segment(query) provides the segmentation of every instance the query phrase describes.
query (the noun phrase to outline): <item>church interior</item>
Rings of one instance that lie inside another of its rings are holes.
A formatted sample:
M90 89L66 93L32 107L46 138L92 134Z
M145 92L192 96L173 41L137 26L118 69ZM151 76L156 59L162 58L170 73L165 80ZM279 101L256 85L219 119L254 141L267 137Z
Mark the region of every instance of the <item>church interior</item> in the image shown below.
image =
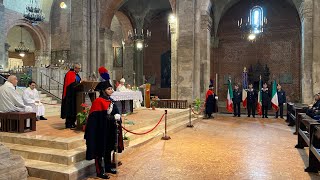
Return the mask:
M320 0L118 0L0 0L0 179L20 180L25 179L31 180L44 179L56 180L91 179L285 179L320 179ZM94 151L94 157L88 157Z

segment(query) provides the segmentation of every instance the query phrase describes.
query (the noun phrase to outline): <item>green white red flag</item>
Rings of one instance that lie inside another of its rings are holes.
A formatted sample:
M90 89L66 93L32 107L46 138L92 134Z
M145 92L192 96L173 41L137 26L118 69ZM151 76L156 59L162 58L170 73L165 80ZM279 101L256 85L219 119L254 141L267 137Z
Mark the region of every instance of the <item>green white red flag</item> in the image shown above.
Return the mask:
M233 112L233 104L232 100L233 96L233 92L231 84L231 82L232 81L228 80L228 85L227 100L227 104L226 108L228 112Z
M272 100L271 98L272 107L276 110L274 111L278 111L279 106L277 92L277 85L275 79L272 86Z

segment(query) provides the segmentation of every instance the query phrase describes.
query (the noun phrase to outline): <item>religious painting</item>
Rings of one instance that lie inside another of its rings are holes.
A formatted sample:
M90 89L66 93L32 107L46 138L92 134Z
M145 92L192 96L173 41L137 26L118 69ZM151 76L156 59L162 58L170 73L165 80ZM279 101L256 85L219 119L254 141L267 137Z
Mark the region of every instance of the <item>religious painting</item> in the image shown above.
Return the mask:
M161 55L161 88L171 88L171 51L169 50Z
M123 48L121 47L114 47L114 67L123 67Z

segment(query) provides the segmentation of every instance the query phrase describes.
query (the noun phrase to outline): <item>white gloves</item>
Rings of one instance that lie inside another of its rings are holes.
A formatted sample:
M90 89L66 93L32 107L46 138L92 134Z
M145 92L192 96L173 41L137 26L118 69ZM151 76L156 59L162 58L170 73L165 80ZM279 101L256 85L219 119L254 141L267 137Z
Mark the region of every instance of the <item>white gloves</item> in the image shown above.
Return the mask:
M215 96L215 99L218 100L218 96Z
M286 105L286 103L283 103L283 105Z
M121 117L121 115L119 114L115 114L114 117L116 121L120 121Z
M111 113L113 109L113 103L111 103L107 111L107 114L111 114Z

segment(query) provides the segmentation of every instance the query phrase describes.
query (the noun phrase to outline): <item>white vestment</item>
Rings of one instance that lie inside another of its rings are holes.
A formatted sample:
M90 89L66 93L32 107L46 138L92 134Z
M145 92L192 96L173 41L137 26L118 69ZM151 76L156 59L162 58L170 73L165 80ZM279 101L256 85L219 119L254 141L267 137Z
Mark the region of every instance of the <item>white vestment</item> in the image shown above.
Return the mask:
M12 112L16 111L21 112L32 112L32 107L25 105L21 96L17 91L13 85L13 84L7 81L3 84L5 85L0 86L0 112Z
M40 102L39 92L35 89L31 90L31 88L29 87L25 89L23 93L23 100L25 104L32 107L34 113L35 111L36 115L37 116L44 116L45 112L45 109L44 105ZM36 101L39 101L39 103L34 102Z
M119 84L116 90L116 91L121 92L123 92L128 91L124 85L120 84Z

